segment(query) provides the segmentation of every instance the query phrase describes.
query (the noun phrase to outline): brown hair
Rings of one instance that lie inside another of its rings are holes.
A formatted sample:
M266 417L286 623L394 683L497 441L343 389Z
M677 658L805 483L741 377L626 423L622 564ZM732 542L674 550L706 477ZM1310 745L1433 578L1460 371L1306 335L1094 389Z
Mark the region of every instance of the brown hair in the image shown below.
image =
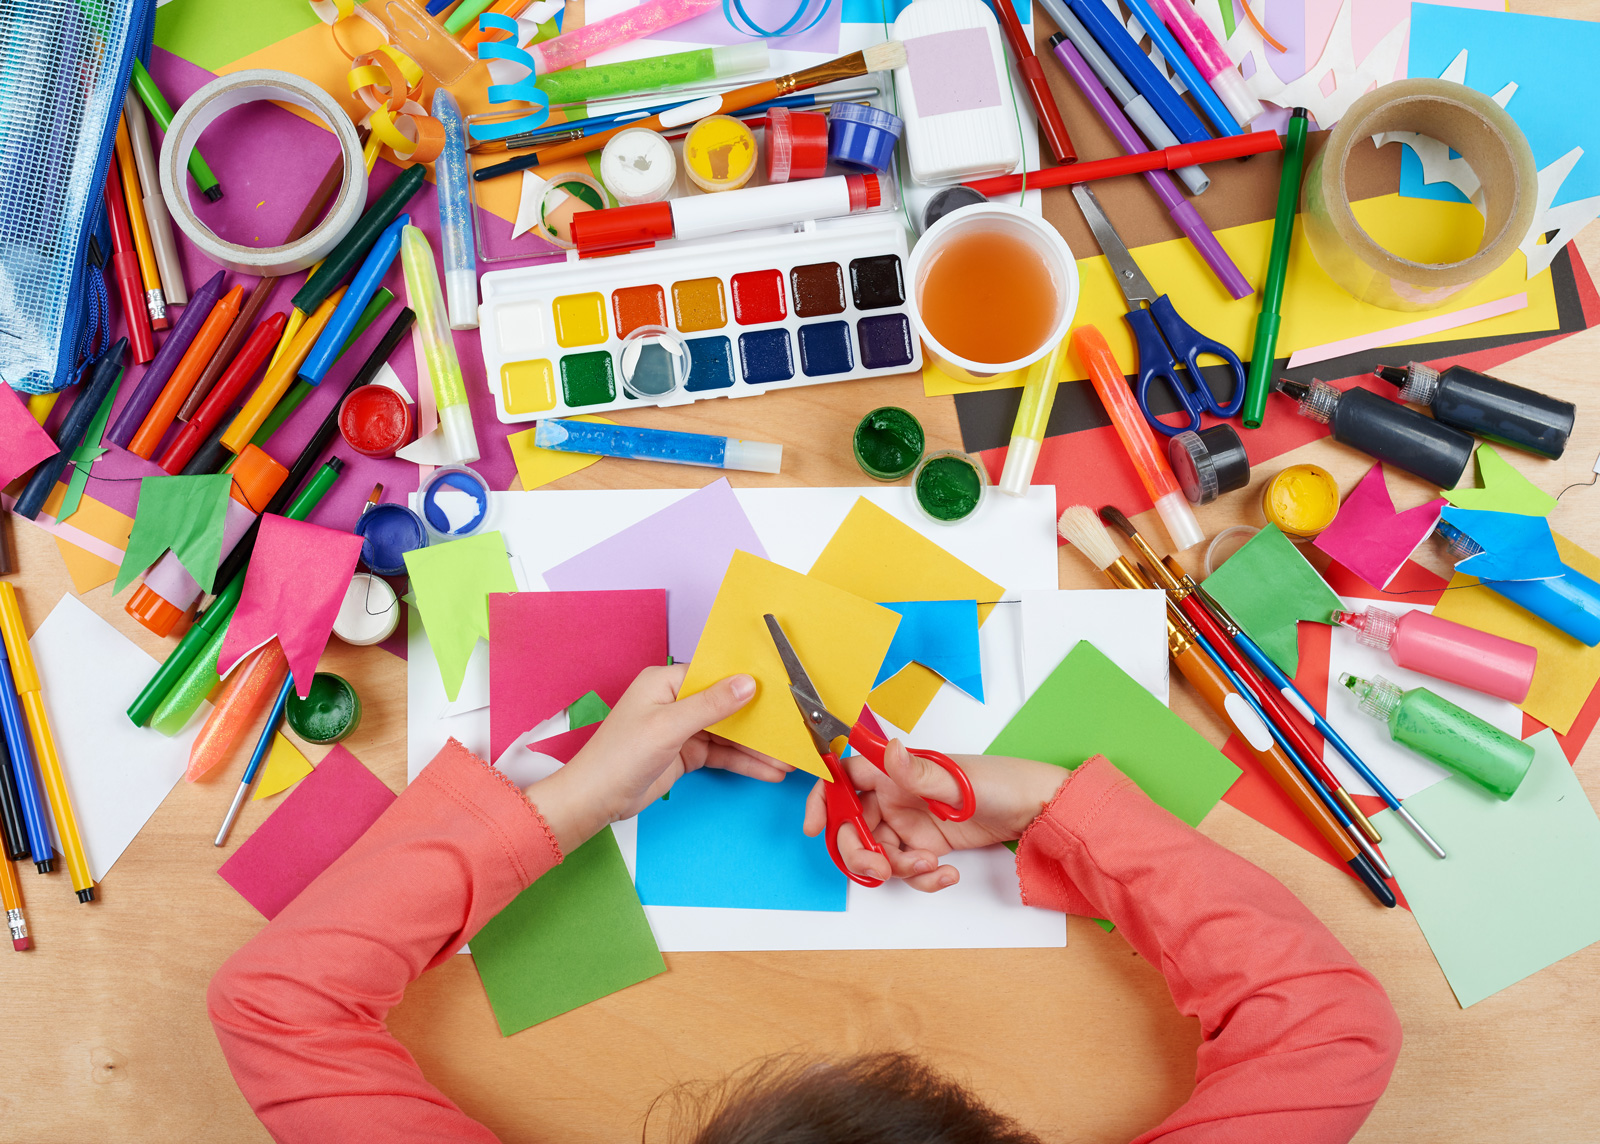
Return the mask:
M886 1052L833 1061L783 1055L758 1061L721 1082L707 1086L681 1086L659 1097L645 1121L645 1140L650 1140L650 1121L663 1101L668 1105L667 1140L689 1144L1040 1144L1038 1138L980 1101L961 1084L942 1075L912 1054Z

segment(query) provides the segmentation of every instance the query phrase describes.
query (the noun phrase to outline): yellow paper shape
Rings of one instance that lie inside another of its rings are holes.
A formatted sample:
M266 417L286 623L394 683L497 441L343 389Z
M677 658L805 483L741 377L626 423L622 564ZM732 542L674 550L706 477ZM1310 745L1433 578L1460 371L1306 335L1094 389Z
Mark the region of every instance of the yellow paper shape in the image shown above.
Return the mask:
M533 445L535 429L530 429L512 434L507 439L524 490L531 490L581 470L601 459L596 455L564 452L539 448ZM581 415L569 419L604 424L616 424L609 419L595 415Z
M1398 312L1357 300L1329 277L1316 262L1306 241L1303 222L1296 222L1276 352L1280 357L1349 337L1393 328ZM1185 320L1202 334L1221 341L1247 360L1260 307L1259 294L1233 301L1186 238L1134 248L1133 256L1158 293L1168 294ZM1527 290L1527 308L1398 345L1555 330L1560 324L1549 270L1525 281L1526 259L1514 254L1506 263L1432 313L1451 313ZM1469 204L1404 198L1395 193L1353 203L1355 218L1380 243L1424 261L1431 261L1428 235L1450 244L1454 234L1482 232L1482 216ZM1128 308L1104 257L1079 259L1080 299L1073 325L1094 324L1104 334L1125 375L1136 372L1137 353L1123 317ZM1249 282L1264 282L1273 224L1271 219L1217 230L1216 237ZM924 389L928 396L1017 387L1024 382L1021 370L978 385L951 379L930 365L924 367ZM1063 363L1062 381L1087 377L1074 355Z
M876 603L934 600L976 600L981 625L1005 590L920 533L866 499L859 498L810 570L810 576ZM869 701L874 710L902 729L912 730L944 682L936 673L914 662L873 691Z
M279 731L274 737L268 756L258 777L252 800L259 800L270 797L286 789L313 772L313 767L301 751Z
M789 688L789 681L763 617L770 612L778 621L828 709L847 723L853 723L866 700L901 618L895 613L826 583L742 551L736 551L712 607L679 695L693 694L732 674L750 674L757 682L756 697L740 711L708 728L714 733L826 779L827 773Z
M1480 445L1475 452L1480 485L1443 491L1442 495L1451 505L1465 509L1497 511L1534 516L1547 516L1556 504L1556 498L1538 487L1502 457L1488 443Z
M1457 573L1433 613L1438 617L1533 646L1538 649L1538 661L1528 697L1520 706L1526 712L1563 735L1568 732L1600 676L1600 647L1588 647L1481 585L1475 578ZM1591 579L1600 579L1600 558L1559 535L1553 535L1561 561Z
M85 494L68 523L74 528L93 536L120 551L125 551L134 519ZM66 540L56 537L55 541L65 563L77 594L81 596L104 584L115 581L119 565ZM58 512L67 490L67 483L58 482L45 501L43 511L52 517Z

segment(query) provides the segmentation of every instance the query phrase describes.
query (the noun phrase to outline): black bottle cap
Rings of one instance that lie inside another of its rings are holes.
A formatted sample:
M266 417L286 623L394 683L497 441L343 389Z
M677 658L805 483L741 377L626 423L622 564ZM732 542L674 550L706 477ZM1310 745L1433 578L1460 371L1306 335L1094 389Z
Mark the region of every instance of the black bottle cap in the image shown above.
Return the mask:
M1186 431L1178 434L1169 441L1168 450L1170 463L1187 499L1194 504L1208 504L1222 493L1244 487L1250 480L1249 459L1237 432L1228 424L1218 424L1200 432Z
M922 229L925 231L946 215L960 208L985 203L989 200L981 193L969 187L957 184L939 191L929 201L924 209L922 219Z

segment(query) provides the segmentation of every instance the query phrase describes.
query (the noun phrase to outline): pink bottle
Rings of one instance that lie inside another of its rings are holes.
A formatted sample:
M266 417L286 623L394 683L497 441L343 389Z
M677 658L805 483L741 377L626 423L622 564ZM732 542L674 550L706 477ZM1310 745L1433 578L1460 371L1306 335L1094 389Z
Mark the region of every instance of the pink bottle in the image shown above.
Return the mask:
M1355 629L1361 642L1388 651L1395 665L1520 704L1526 698L1537 664L1537 651L1534 647L1448 621L1419 610L1397 615L1371 606L1364 613L1336 612L1333 619L1340 625Z

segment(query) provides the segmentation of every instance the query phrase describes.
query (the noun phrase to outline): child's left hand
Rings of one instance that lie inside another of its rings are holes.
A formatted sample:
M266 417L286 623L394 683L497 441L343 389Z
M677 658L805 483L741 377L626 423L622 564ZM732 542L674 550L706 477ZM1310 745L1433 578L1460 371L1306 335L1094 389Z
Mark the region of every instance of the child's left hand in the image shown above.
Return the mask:
M755 695L755 681L747 675L731 676L683 700L676 697L688 664L644 669L626 691L591 739L565 767L525 789L525 794L540 810L565 855L607 825L633 816L664 794L681 775L708 765L769 782L781 782L792 767L706 732L705 728L738 711Z

